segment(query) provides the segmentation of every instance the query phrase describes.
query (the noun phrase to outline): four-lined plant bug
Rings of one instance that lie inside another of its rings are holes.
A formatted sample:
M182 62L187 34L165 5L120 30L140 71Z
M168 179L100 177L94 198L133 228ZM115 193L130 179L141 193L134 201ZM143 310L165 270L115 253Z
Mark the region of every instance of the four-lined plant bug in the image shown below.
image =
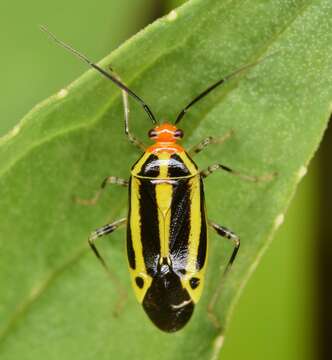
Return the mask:
M129 188L129 208L127 217L106 225L93 232L89 238L89 245L97 257L107 269L106 263L95 245L97 239L114 231L124 224L127 228L127 254L132 285L138 301L154 324L160 329L167 332L174 332L181 329L190 319L203 290L208 253L208 227L212 228L217 234L230 240L235 245L224 274L228 271L236 257L240 246L240 238L227 228L208 220L205 205L203 180L217 170L223 170L251 181L267 180L271 179L271 175L259 177L244 175L222 164L215 164L203 170L199 170L192 158L196 154L212 143L221 143L229 137L230 133L221 138L208 137L187 152L178 142L184 135L182 130L177 127L189 108L218 86L254 64L243 67L213 84L195 98L179 113L174 124L166 122L159 124L149 106L122 82L114 72L110 73L93 63L85 56L57 38L45 28L41 28L55 41L87 63L122 89L125 119L125 132L130 142L144 152L132 167L129 181L113 176L107 177L93 199L79 201L85 204L95 204L106 184L115 184ZM155 142L148 148L129 131L129 114L128 95L135 99L144 109L154 126L148 133L149 138ZM209 304L208 313L215 325L219 326L218 321L212 310L220 293L222 283L221 281Z

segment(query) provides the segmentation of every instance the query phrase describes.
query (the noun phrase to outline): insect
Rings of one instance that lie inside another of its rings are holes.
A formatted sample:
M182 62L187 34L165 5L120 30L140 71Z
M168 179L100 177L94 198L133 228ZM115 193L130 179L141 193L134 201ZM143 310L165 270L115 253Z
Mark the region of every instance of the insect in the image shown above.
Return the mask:
M238 172L222 164L215 164L203 170L199 170L192 157L212 143L221 143L229 137L229 133L219 140L209 136L187 152L179 143L184 134L177 126L191 107L213 90L235 75L252 65L245 66L213 84L193 99L179 114L173 124L166 122L159 124L147 103L126 86L118 76L99 67L82 54L57 38L44 27L42 29L59 44L77 56L114 83L122 90L123 96L125 120L125 132L130 142L144 152L132 167L129 181L113 176L105 177L100 189L92 200L85 200L85 203L96 203L103 189L110 183L129 188L129 208L127 217L106 225L93 232L89 238L89 245L99 260L107 268L105 261L96 246L96 239L110 234L123 225L127 227L127 254L132 286L138 301L154 324L160 329L166 332L176 332L187 324L202 293L207 265L208 251L208 226L220 236L230 240L235 246L226 267L225 274L235 259L240 246L240 238L227 228L208 220L205 205L203 180L216 171L222 170L251 181L267 180L269 176L262 177L250 176ZM129 118L128 95L135 99L143 108L154 126L148 133L149 138L155 143L147 147L129 131ZM218 326L216 318L213 314L213 308L218 298L222 283L221 281L209 305L210 316Z

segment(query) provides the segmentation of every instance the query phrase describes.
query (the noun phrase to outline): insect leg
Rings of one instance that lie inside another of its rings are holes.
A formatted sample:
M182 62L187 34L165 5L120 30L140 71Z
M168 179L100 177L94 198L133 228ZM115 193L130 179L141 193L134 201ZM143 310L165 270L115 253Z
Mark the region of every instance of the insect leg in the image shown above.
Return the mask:
M122 94L123 104L124 113L125 129L125 133L131 143L141 150L145 151L146 147L144 143L138 139L130 132L129 127L129 115L130 111L128 98L128 94L125 90L121 90ZM123 82L119 75L115 73L113 69L109 66L110 71L112 71L114 77L123 83Z
M125 129L125 133L131 143L141 150L145 151L146 147L144 143L140 140L138 139L130 132L129 127L129 111L130 113L129 106L128 95L123 89L122 91L123 105L124 109Z
M105 269L110 279L116 287L119 298L117 302L113 313L115 317L118 316L125 302L127 297L127 293L118 279L110 269L107 265L103 257L102 257L95 244L96 240L102 236L110 234L120 227L126 223L127 219L123 218L110 224L108 224L96 230L90 234L88 241L90 247L102 265Z
M96 256L107 271L109 271L109 270L103 258L100 254L95 244L96 241L99 237L110 234L115 231L118 227L125 224L127 220L128 219L124 218L109 224L108 224L100 228L99 228L90 234L88 241L89 245Z
M98 201L101 195L107 184L114 184L119 185L123 187L127 187L129 183L128 180L113 176L110 176L105 178L101 184L100 188L96 193L94 197L90 199L85 199L75 198L76 202L82 205L95 205Z
M228 132L223 136L219 138L217 138L210 136L204 139L196 145L191 148L190 148L188 152L190 156L193 156L199 153L200 152L209 145L212 144L222 144L233 135L233 131L232 130Z
M231 256L224 271L217 287L208 305L208 310L207 308L209 318L216 327L217 328L221 328L219 321L214 311L214 307L219 298L221 292L223 287L223 279L226 275L230 269L236 257L240 247L240 238L230 230L224 227L209 221L209 225L215 230L218 235L232 241L234 248Z
M230 258L224 273L227 273L229 269L233 263L237 255L238 251L240 247L240 238L230 230L224 227L219 225L212 222L209 222L209 224L215 231L219 236L224 237L233 242L234 248L233 252Z
M277 174L275 173L266 174L261 176L255 176L247 175L232 169L227 166L220 164L214 164L203 170L200 173L203 178L205 178L214 172L218 170L223 170L239 177L245 180L252 181L252 182L269 181L273 179Z

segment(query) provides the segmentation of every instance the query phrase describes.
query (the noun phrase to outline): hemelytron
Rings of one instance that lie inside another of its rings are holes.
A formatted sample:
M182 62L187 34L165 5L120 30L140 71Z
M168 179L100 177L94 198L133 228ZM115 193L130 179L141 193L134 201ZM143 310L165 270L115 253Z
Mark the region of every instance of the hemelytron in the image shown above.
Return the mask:
M154 324L160 329L167 332L173 332L181 329L190 319L203 290L208 254L208 227L212 228L219 235L232 241L234 248L226 267L226 273L235 259L240 246L240 238L226 228L208 220L205 205L203 180L217 170L223 170L251 181L270 178L270 176L257 177L241 174L222 164L215 164L203 170L199 170L192 158L209 144L223 141L231 134L226 134L222 139L208 137L187 152L179 143L183 136L183 131L177 127L189 108L227 80L252 65L244 67L213 84L191 101L178 115L174 124L166 122L159 124L149 106L122 82L117 74L104 70L80 53L58 39L46 29L42 28L58 43L87 63L122 89L125 119L125 132L131 142L140 149L143 153L132 167L128 181L114 176L109 176L103 181L100 189L92 200L80 201L84 203L96 203L102 191L107 184L115 184L129 188L129 203L128 216L98 229L89 236L89 243L95 254L106 268L106 264L94 243L99 237L110 234L122 225L127 226L127 254L132 285L138 301ZM155 143L147 147L129 131L129 119L128 94L138 101L146 112L154 126L147 135ZM218 322L212 311L219 295L222 283L221 281L209 305L208 314L218 327Z

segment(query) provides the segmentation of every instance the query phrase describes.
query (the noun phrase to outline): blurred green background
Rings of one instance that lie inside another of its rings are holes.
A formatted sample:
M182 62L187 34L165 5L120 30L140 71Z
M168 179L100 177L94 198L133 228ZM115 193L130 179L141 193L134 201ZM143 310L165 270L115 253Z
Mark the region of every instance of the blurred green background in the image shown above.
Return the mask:
M221 356L222 360L239 359L302 359L328 359L329 355L324 350L323 324L321 319L327 316L321 305L322 289L321 282L317 281L321 274L321 257L326 252L318 250L324 245L320 240L322 232L318 230L322 225L322 180L323 176L326 182L324 167L328 145L324 144L325 151L319 152L300 186L282 227L249 282L236 306ZM89 2L59 0L56 2L36 0L26 2L1 2L0 7L1 20L0 25L1 54L0 61L2 92L0 98L0 136L9 130L36 104L68 84L86 70L85 66L49 41L45 35L38 30L38 24L45 24L60 37L85 53L92 59L99 60L129 37L157 17L167 12L184 1L128 0L99 0L95 3Z

